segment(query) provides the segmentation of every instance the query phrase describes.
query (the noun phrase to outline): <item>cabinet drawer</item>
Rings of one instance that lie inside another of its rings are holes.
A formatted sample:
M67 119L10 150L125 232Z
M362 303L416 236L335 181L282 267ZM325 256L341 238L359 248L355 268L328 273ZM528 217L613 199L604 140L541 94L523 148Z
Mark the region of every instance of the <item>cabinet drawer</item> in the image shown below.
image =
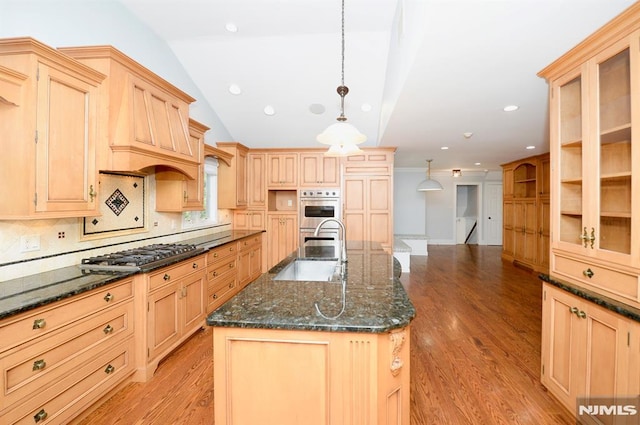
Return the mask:
M210 250L207 255L207 264L210 265L215 263L221 259L231 256L235 256L237 250L236 243L229 243L224 245L223 245L214 249Z
M134 363L133 359L134 347L133 339L129 339L93 357L88 361L77 368L69 375L74 384L62 384L58 383L12 410L2 413L3 424L24 424L32 425L36 423L53 424L66 424L80 412L93 403L108 390L127 377L134 369ZM46 417L46 421L42 420L36 421L38 415Z
M217 283L209 285L207 300L207 311L210 312L212 311L232 297L237 291L237 284L235 275L227 275L227 276L217 282Z
M235 277L236 271L236 256L220 260L213 264L208 266L207 271L207 277L209 281L213 281L219 279L228 274L233 274Z
M0 372L4 378L2 382L2 394L0 394L0 407L13 404L32 393L41 393L43 389L60 380L64 381L75 368L89 360L95 352L100 350L100 346L133 334L133 302L128 302L83 321L65 328L60 332L53 333L48 337L40 339L25 347L20 347L0 359Z
M238 243L238 247L239 251L242 251L253 248L255 246L261 243L262 237L261 235L256 235L251 237L242 239Z
M192 258L179 263L173 266L164 268L158 271L149 274L149 291L151 291L165 285L172 283L181 278L191 273L205 268L205 255Z
M34 338L42 336L71 322L125 300L131 299L133 295L133 286L131 278L89 292L85 295L79 295L68 300L57 302L32 312L26 313L4 321L0 323L0 340L2 344L0 350L4 351Z
M629 300L638 301L638 276L620 271L556 255L555 254L554 271L559 275L563 275L572 279L623 297Z

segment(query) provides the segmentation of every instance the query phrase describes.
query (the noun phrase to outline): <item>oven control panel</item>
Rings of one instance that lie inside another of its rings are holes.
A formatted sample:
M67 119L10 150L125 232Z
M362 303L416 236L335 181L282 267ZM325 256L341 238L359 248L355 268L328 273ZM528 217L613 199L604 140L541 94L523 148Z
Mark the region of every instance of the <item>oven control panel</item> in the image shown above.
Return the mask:
M340 189L328 189L324 188L322 189L305 189L300 192L300 198L340 198Z

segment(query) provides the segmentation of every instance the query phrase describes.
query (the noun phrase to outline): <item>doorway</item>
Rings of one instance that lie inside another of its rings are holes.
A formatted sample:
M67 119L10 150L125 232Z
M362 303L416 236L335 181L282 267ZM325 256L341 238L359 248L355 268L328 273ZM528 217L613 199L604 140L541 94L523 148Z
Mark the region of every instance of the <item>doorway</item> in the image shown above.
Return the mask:
M455 197L455 220L456 244L478 244L481 240L481 215L482 211L481 204L481 191L482 187L480 183L472 183L456 184Z

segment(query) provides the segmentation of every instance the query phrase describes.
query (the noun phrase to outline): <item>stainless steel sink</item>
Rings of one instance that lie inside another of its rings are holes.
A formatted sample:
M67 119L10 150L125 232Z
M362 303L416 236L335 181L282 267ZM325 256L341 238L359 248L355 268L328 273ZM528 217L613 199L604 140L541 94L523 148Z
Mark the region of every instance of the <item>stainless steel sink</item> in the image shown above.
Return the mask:
M341 276L341 271L340 264L337 259L326 260L308 259L302 259L298 258L283 268L272 280L314 281L339 281Z

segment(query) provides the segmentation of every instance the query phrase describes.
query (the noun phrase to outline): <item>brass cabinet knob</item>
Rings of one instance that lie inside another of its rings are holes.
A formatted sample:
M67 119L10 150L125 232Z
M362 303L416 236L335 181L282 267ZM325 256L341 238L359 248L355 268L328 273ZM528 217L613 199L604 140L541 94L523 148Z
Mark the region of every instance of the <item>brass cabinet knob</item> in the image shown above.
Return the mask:
M110 325L109 324L103 329L103 333L104 331L105 335L107 335L113 332L114 328Z
M104 297L103 299L107 302L108 302L112 301L114 297L111 293L107 293Z
M586 318L586 313L584 311L580 310L579 313L577 313L580 318Z
M213 299L217 299L218 297L218 295L217 294L213 294L212 297Z
M193 263L192 266L193 269L197 269L198 268L198 264L197 263Z
M44 409L42 409L35 415L34 416L34 421L37 423L47 418L48 414Z
M582 272L585 277L592 278L594 276L594 272L589 268Z
M41 329L45 327L46 326L46 322L45 319L36 319L34 321L32 329Z
M105 373L108 374L110 374L114 372L115 371L115 367L110 364L105 368Z
M166 274L163 277L164 280L167 281L171 279L170 275Z
M577 314L578 312L578 308L576 307L570 307L570 313L574 313Z
M43 358L38 360L34 361L32 369L32 371L35 371L44 369L46 367L46 363Z
M216 252L214 252L213 255L214 258L217 258L218 257L218 253Z

